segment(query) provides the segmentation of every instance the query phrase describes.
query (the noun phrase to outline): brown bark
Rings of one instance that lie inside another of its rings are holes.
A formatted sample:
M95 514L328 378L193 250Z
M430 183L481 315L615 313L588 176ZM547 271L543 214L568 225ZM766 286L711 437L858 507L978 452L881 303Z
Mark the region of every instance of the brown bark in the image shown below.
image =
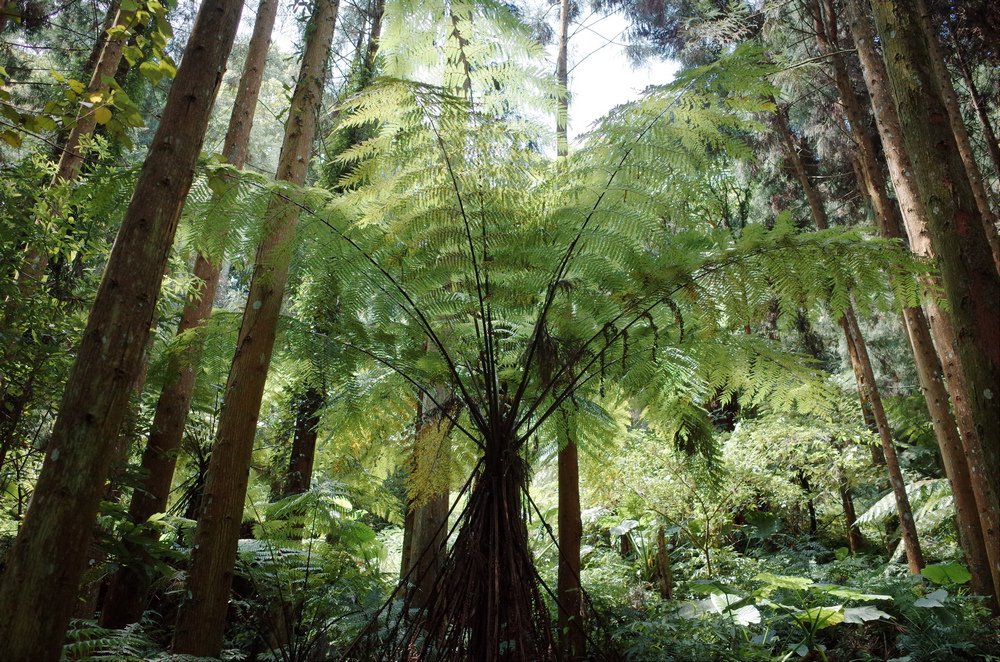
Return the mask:
M415 517L414 512L409 503L407 503L404 521L400 568L400 581L406 581L412 562L412 545L413 531L415 523Z
M845 525L848 542L848 548L853 554L861 551L864 545L864 540L857 525L857 517L853 498L847 477L843 469L838 467L838 490L841 498L845 521Z
M562 660L583 660L586 653L586 635L583 623L583 597L580 576L582 532L579 480L579 467L578 450L570 414L562 413L563 432L558 455L558 542L559 550L557 590L559 641ZM557 82L559 86L556 117L557 158L561 166L569 151L568 128L568 49L570 10L569 0L561 0L557 60Z
M859 328L853 308L850 304L839 321L847 340L849 350L853 344L852 361L857 360L861 379L858 383L859 391L871 406L882 448L900 522L901 535L906 549L908 563L911 573L919 573L924 564L916 529L891 433L865 343ZM801 158L795 146L784 110L780 108L776 115L778 128L784 144L786 153L809 204L816 227L820 230L827 229L829 224L819 193L811 182Z
M107 30L114 26L126 26L132 22L132 12L119 12L117 0L109 8L104 27L95 44L95 50L99 56L95 59L89 83L81 98L86 98L92 94L106 92L109 86L103 81L114 74L121 59L127 35L123 33L108 37ZM18 326L18 319L21 314L17 306L35 293L44 280L49 257L47 252L34 245L28 245L25 250L22 264L13 277L19 295L4 302L3 318L0 324L4 330ZM94 109L81 105L72 128L66 136L65 143L56 151L57 167L49 186L54 187L77 178L84 159L80 151L80 141L92 134L97 124ZM2 349L2 365L8 365L22 348L21 343L15 342ZM7 390L9 385L5 379L0 379L0 408L9 408ZM0 9L0 30L4 17ZM43 223L40 218L36 223Z
M424 607L433 593L441 573L445 560L448 529L449 491L447 486L450 458L450 447L448 439L448 422L428 397L421 397L416 426L412 462L414 474L422 480L429 478L439 489L430 488L426 485L418 485L417 494L410 500L408 514L411 525L410 537L404 574L409 576L411 587L409 597L414 607ZM444 403L447 396L443 388L438 388L435 397L439 403Z
M242 3L235 0L205 0L200 8L187 48L164 108L159 125L110 256L70 374L29 511L10 554L0 593L0 658L13 662L57 659L77 591L114 445L125 411L131 387L140 371L153 313L180 212L192 180L214 99L239 22Z
M258 249L247 302L226 389L218 431L209 466L187 585L189 598L182 604L172 648L173 652L205 656L218 656L222 646L227 608L240 530L256 428L294 243L299 210L288 202L277 198L269 205L265 235ZM292 98L278 168L278 179L302 186L306 179L338 10L338 0L319 0L306 31L307 41L296 88Z
M197 293L186 301L176 335L197 334L185 347L184 352L170 353L165 370L165 383L158 400L149 436L142 460L143 482L134 490L129 509L129 520L140 526L153 515L166 509L177 458L195 386L198 365L204 348L201 332L210 314L219 278L219 260L213 261L199 251L193 273L201 285ZM245 164L248 144L277 9L277 0L261 0L258 6L255 23L232 111L222 153L227 162L240 169ZM140 618L150 580L142 567L123 566L112 577L101 618L103 627L119 628ZM127 545L129 551L138 552L138 545Z
M61 148L59 160L50 185L54 186L77 179L85 158L80 150L81 142L92 134L97 126L96 107L81 106L65 143ZM107 35L100 56L93 70L90 81L82 98L86 98L94 94L104 94L110 89L106 80L113 78L121 61L124 48L128 39L128 32L124 30ZM48 262L48 253L30 245L25 251L24 263L16 278L23 297L27 296L42 282ZM128 27L134 22L134 12L119 10L114 21L114 27Z
M953 139L940 98L935 99L925 58L913 61L912 72L920 71L921 85L909 89L899 67L901 41L911 44L921 34L911 16L907 26L884 43L889 50L886 59L895 62L893 82L899 105L887 83L886 63L878 56L865 8L859 0L846 1L847 13L857 50L912 250L937 262L941 268L944 289L951 306L950 315L929 303L928 316L963 439L995 591L1000 593L1000 504L995 477L999 475L1000 413L995 405L998 379L997 356L1000 352L996 274L986 240L975 238L981 224L968 222L976 210L969 187L962 187L964 166L948 146ZM894 8L881 6L882 30L887 28L884 14Z
M937 85L937 91L946 109L956 148L963 164L983 229L983 233L988 243L996 271L1000 274L1000 238L997 233L996 217L991 208L981 172L962 115L954 87L938 42L936 31L932 25L924 0L914 0L914 11L919 17L931 71Z
M661 597L666 600L673 600L673 580L671 563L667 546L665 531L664 526L659 526L657 532L656 547L656 556L655 556L657 580L659 592Z
M320 419L319 413L324 401L323 393L315 387L309 386L300 397L297 406L295 427L288 469L284 489L285 495L301 494L310 490Z
M559 624L561 659L570 660L583 660L586 652L586 636L583 626L583 599L580 577L582 530L580 504L578 451L569 415L562 415L564 429L558 459L558 534L559 552L557 597L559 608Z
M993 591L988 559L971 482L968 463L955 418L949 407L949 396L942 377L942 367L934 348L927 319L920 307L907 307L902 310L902 319L913 354L922 392L930 415L944 466L955 499L956 515L967 563L973 575L973 587L979 594L992 595ZM872 136L862 128L867 125L837 42L837 22L832 0L823 0L823 9L815 8L817 37L820 48L830 59L838 92L850 129L855 148L859 185L866 193L874 211L881 235L886 238L902 240L904 235L898 209L889 198L884 174L875 157L876 152Z

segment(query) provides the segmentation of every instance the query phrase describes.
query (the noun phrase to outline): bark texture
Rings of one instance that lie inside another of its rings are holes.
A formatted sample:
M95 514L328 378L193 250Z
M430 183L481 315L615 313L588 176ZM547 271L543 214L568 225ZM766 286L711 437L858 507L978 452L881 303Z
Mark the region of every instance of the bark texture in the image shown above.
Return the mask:
M912 350L924 400L928 409L946 473L951 485L955 501L957 521L967 563L973 575L973 587L979 594L994 595L988 558L981 528L967 460L955 417L949 407L949 396L943 380L941 364L934 347L927 318L920 307L907 307L902 310L902 321ZM859 186L867 195L873 209L881 236L891 239L904 240L904 234L898 209L889 198L884 174L876 159L874 139L865 129L868 123L853 87L838 42L838 28L833 0L822 0L822 8L817 1L813 6L819 47L830 59L836 85L855 149Z
M891 433L865 343L852 306L848 306L839 321L847 342L852 364L856 364L856 374L860 375L858 387L863 402L869 402L881 444L900 522L901 535L906 551L909 569L914 574L919 573L924 564L916 528ZM806 196L817 230L827 229L829 225L821 197L811 181L794 143L785 111L781 108L776 114L778 128L784 144L786 155Z
M564 432L558 459L558 533L559 551L557 596L559 618L560 652L562 660L581 660L585 658L586 646L586 635L583 622L583 597L580 579L582 529L580 506L578 451L575 441L574 426L570 415L563 416Z
M411 525L405 572L411 585L408 596L414 607L422 608L426 606L438 582L445 559L448 528L449 496L448 481L450 466L449 423L443 413L437 409L429 397L423 396L420 401L416 426L412 462L413 476L425 484L417 486L417 494L410 500L408 514ZM442 386L435 391L435 399L447 407L447 392Z
M558 541L559 553L557 587L559 639L560 653L565 660L580 660L584 658L586 647L586 636L583 625L583 597L580 576L580 560L582 537L582 525L580 511L579 470L578 451L570 414L563 414L561 422L564 428L564 437L561 441L558 456ZM559 87L556 124L557 159L562 162L569 154L568 127L568 50L570 11L569 0L561 0L558 37L557 80Z
M219 655L223 640L227 608L239 538L250 463L261 402L276 335L278 321L293 248L298 214L296 206L276 198L268 208L266 234L258 249L237 346L226 387L219 427L209 466L188 579L188 598L182 606L172 647L174 652L213 657ZM278 168L278 179L299 185L304 183L309 165L338 10L338 0L318 0L306 31L307 42L289 112Z
M140 525L156 513L165 511L173 479L174 469L194 391L198 367L204 347L201 332L209 317L219 280L221 260L213 260L199 251L193 272L200 285L197 293L186 301L176 335L197 334L182 351L170 354L165 371L166 375L142 461L143 482L133 493L129 508L129 520ZM258 6L254 27L221 154L228 162L239 169L245 165L249 140L277 9L277 0L261 0ZM101 619L103 627L120 628L139 619L143 610L150 579L142 567L125 566L118 570L111 580ZM131 544L130 551L137 552L139 547Z
M238 26L242 3L232 0L205 0L199 11L184 56L166 102L159 125L107 265L66 386L32 503L9 557L0 593L0 658L13 662L57 659L76 596L101 495L131 387L140 372L153 313L180 212L189 189L214 99Z
M995 591L1000 593L1000 513L996 477L1000 472L1000 408L997 399L1000 380L1000 288L988 243L982 235L978 213L942 102L929 69L928 55L919 23L909 8L893 2L877 2L876 18L885 51L885 60L878 57L866 7L858 0L846 0L847 14L898 198L913 252L934 259L940 268L944 290L950 305L950 316L929 305L928 315L964 442Z
M996 217L991 208L980 168L976 159L967 128L964 122L956 93L939 44L937 32L931 22L930 15L923 0L913 0L916 12L920 19L931 71L937 84L937 90L946 109L956 148L963 164L983 228L983 233L988 243L996 270L1000 273L1000 239L997 234Z
M283 494L288 495L305 493L310 490L320 419L320 410L325 399L323 394L318 388L309 386L298 399L294 434Z

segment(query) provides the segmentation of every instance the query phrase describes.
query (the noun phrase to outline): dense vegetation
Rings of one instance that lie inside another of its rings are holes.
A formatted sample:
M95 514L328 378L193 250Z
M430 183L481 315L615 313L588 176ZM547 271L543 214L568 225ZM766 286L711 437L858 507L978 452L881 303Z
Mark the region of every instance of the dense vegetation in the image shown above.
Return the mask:
M261 0L250 18L239 0L163 3L158 0L0 0L0 660L34 660L898 660L1000 659L1000 296L998 94L1000 7L990 0L610 0L594 3L508 4L485 0L312 0L288 6ZM573 90L602 83L570 76L591 54L574 48L574 38L616 14L628 27L608 44L623 45L635 63L673 59L680 73L616 107L572 141Z

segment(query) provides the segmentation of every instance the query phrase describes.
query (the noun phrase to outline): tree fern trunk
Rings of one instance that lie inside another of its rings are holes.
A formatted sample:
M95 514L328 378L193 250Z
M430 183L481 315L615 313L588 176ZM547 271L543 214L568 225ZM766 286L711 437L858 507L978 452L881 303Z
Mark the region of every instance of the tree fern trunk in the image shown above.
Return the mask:
M166 510L178 453L193 395L198 367L204 348L203 328L210 314L220 273L217 261L211 260L199 251L194 268L194 275L200 286L196 294L186 300L176 335L197 334L185 347L184 352L173 352L168 355L164 385L157 403L149 436L142 458L143 481L133 492L129 507L129 520L140 526L153 515ZM229 123L222 153L227 162L239 169L245 164L248 144L277 9L277 0L261 0ZM144 567L122 566L112 577L101 618L102 626L117 628L138 620L143 610L149 579ZM126 543L126 550L138 552L139 545Z
M210 462L188 579L188 598L182 606L172 648L177 653L217 657L221 650L254 439L295 238L298 209L286 201L275 199L268 208L265 236L258 249L236 352L228 378L218 432ZM297 83L289 111L278 169L278 179L300 185L304 184L310 159L338 10L338 0L319 0L306 30L307 40Z
M0 658L13 662L57 659L79 584L115 440L124 415L130 388L139 372L154 310L180 212L191 183L218 85L238 26L242 3L232 0L204 0L198 15L186 51L162 112L161 120L110 256L70 374L29 512L9 556L0 593Z

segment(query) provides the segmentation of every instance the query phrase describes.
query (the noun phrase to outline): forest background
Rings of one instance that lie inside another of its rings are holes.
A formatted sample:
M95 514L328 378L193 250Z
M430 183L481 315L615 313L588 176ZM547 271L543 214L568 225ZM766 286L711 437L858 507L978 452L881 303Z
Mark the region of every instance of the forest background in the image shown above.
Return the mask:
M995 625L1000 587L1000 243L997 239L1000 157L996 134L999 8L988 0L676 0L521 5L487 2L236 2L0 0L0 301L0 523L4 556L0 600L0 658L14 660L75 659L989 659L1000 654Z

